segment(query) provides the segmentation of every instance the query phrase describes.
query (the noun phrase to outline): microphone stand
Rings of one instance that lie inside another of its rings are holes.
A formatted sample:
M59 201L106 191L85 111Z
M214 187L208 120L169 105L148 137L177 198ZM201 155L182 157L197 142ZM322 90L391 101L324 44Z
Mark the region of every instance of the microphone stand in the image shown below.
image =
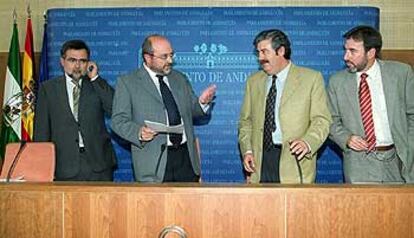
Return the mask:
M17 153L13 159L12 163L7 174L6 181L8 184L10 181L10 179L15 168L21 156L20 156L26 146L26 141L21 141L21 143L19 149Z
M164 152L167 147L167 146L165 143L161 145L161 152L158 158L158 159L155 171L155 176L157 177L158 172L161 159L162 156Z

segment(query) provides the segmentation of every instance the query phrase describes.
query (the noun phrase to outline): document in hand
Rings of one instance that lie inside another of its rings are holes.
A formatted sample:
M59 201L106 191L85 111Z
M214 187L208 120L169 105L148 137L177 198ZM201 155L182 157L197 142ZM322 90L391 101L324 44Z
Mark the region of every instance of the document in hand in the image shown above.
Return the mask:
M171 126L162 123L150 121L145 120L144 122L146 126L150 128L156 132L161 133L169 133L182 134L184 130L184 128L183 124Z

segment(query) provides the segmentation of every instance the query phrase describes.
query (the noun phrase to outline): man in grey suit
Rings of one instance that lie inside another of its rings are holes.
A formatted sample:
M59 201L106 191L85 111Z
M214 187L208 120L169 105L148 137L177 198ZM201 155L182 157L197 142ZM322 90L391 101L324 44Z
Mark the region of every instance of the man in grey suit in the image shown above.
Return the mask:
M330 138L337 143L343 151L343 160L345 180L351 183L377 182L392 183L414 182L414 80L412 67L403 63L379 60L382 43L381 34L370 26L358 26L344 34L345 42L345 52L344 59L348 69L341 71L331 77L328 89L329 105L333 120L330 130Z
M71 40L64 43L61 49L61 56L60 63L64 70L64 75L52 80L47 81L42 84L39 91L36 106L34 132L34 141L49 141L54 142L56 150L56 161L55 180L102 181L111 181L113 169L115 162L115 157L110 138L105 126L104 115L111 115L112 108L113 90L98 74L98 68L96 64L89 60L90 51L87 45L82 40Z
M204 90L199 98L196 97L188 80L182 73L172 69L174 53L170 41L161 35L149 35L142 44L142 55L144 63L142 67L126 75L119 77L116 87L113 105L112 128L120 136L131 143L133 166L136 180L142 182L195 182L199 180L200 172L200 160L196 148L196 140L194 136L193 118L205 115L214 96L216 87L213 85ZM171 134L159 133L145 124L145 120L171 125L178 125L183 124L184 128L183 134Z

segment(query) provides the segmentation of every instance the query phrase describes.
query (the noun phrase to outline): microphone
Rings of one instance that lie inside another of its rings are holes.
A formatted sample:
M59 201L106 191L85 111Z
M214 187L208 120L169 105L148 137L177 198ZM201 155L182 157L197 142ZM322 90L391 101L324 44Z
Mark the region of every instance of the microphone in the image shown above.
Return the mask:
M17 153L13 159L12 163L8 171L6 179L6 182L10 182L10 179L15 168L20 158L21 153L22 153L26 146L26 141L24 140L22 140L20 144L20 145L19 149Z
M300 164L300 162L295 155L295 159L299 175L300 180L300 184L303 184L303 177L302 168Z
M167 147L166 143L165 143L161 145L161 152L158 158L158 159L155 171L155 176L157 176L158 172L161 159L162 156L164 152Z

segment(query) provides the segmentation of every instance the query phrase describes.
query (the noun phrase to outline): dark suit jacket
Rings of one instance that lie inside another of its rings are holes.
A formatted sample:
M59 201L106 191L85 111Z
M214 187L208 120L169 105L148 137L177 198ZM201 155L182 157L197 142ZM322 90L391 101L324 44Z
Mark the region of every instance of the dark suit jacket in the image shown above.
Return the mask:
M63 180L74 176L80 171L80 159L78 141L78 127L82 135L87 153L87 161L96 173L114 167L115 157L110 138L105 126L104 113L111 115L114 90L102 78L98 77L95 81L83 80L82 82L78 116L79 122L76 121L70 109L66 86L65 77L62 76L55 79L44 82L41 86L38 95L35 114L34 137L34 141L49 141L54 142L56 149L56 170L55 172L56 180Z
M154 121L166 124L167 122L164 104L161 96L146 70L143 67L126 75L122 76L118 79L113 103L112 128L118 135L132 143L131 148L135 177L137 181L146 182L162 182L164 175L167 159L167 151L161 152L163 147L167 144L167 138L166 134L159 134L151 141L142 143L139 139L139 130L144 124L144 120ZM173 70L168 76L170 89L175 99L184 123L185 130L187 138L187 144L192 165L195 174L200 175L200 161L196 150L193 123L193 118L205 115L202 110L187 78L180 72Z

